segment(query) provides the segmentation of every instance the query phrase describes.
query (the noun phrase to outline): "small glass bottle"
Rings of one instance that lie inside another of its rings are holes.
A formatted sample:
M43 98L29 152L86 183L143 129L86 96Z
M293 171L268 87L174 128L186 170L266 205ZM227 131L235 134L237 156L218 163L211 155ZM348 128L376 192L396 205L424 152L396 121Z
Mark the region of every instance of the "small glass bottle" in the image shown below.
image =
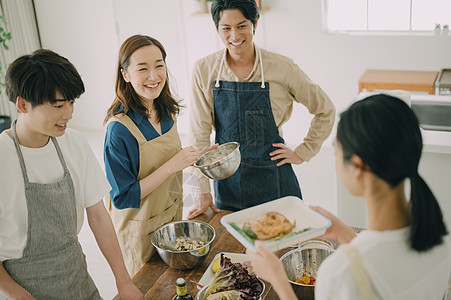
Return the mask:
M184 279L182 278L178 278L176 281L176 296L172 299L175 300L193 300L193 298L191 295L187 294L186 283Z

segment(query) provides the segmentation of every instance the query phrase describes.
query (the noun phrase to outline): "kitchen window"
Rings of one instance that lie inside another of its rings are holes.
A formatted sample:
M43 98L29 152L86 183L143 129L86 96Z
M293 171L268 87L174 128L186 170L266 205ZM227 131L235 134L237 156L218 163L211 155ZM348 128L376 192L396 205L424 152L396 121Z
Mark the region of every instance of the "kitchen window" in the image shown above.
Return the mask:
M451 0L322 0L323 16L323 25L326 32L331 33L389 34L402 34L406 33L411 34L433 34L436 24L440 24L441 31L445 31L442 26L451 24Z

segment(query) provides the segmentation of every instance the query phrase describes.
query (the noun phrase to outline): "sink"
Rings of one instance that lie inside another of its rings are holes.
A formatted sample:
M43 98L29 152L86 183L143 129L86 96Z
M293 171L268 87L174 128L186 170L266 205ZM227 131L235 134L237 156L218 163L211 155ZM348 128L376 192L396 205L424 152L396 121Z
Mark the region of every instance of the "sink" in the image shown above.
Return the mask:
M445 131L451 132L451 102L438 102L422 101L416 102L412 101L411 107L414 112L419 120L420 126L422 128L425 130Z

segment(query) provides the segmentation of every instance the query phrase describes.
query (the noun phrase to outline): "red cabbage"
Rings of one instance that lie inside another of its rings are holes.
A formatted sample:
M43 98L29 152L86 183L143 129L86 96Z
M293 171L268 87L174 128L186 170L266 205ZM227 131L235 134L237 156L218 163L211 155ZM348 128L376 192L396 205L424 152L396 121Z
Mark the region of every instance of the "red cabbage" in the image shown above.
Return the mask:
M221 253L220 270L215 275L213 281L207 289L205 296L206 297L214 294L233 290L239 292L240 299L247 300L257 300L262 292L262 288L260 283L256 276L250 268L249 266L239 263L232 263L230 259L222 254Z

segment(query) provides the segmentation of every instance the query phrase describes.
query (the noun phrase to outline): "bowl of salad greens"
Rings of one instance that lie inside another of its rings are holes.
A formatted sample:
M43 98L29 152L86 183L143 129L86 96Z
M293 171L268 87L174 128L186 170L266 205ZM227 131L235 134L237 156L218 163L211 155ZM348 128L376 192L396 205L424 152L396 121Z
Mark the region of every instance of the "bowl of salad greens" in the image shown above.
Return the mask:
M257 277L250 266L250 265L243 263L233 263L230 258L221 253L220 269L216 273L212 282L201 289L196 296L195 300L218 300L223 299L238 300L242 299L249 300L259 300L265 289L265 285L263 281Z

